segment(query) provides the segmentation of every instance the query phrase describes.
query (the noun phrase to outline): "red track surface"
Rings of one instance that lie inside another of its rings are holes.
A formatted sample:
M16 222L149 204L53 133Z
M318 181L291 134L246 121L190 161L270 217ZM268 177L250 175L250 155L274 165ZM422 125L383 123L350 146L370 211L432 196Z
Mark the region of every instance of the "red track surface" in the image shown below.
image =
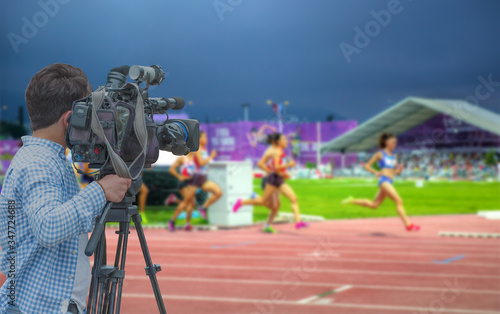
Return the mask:
M145 230L153 263L160 263L163 269L157 276L168 313L348 313L352 314L365 313L377 314L388 313L500 313L500 239L454 238L438 237L438 231L451 231L500 233L500 221L488 220L471 215L454 216L414 217L413 221L424 229L417 233L406 232L397 218L383 219L345 220L314 223L305 230L296 231L291 224L277 225L280 234L262 234L258 228L219 231L169 232L165 230ZM121 313L158 313L149 279L144 272L144 259L134 230L130 236ZM114 229L107 229L108 251L114 253ZM466 256L445 264L438 264L433 261L443 261L460 255ZM339 288L344 290L321 297L316 296Z
M263 234L256 228L210 232L169 232L162 230L146 230L147 240L154 263L160 263L163 269L158 278L168 313L407 313L500 313L500 239L454 238L438 237L438 231L451 231L500 233L500 223L470 215L459 216L417 217L413 220L424 228L418 233L407 233L397 218L331 221L313 224L305 230L295 231L291 225L278 225L279 234ZM149 280L143 271L144 262L137 239L133 232L130 238L125 285L122 305L123 313L158 313ZM432 261L443 261L459 255L466 257L444 264L437 264ZM341 287L347 290L320 297L313 297ZM108 230L110 238L113 230Z

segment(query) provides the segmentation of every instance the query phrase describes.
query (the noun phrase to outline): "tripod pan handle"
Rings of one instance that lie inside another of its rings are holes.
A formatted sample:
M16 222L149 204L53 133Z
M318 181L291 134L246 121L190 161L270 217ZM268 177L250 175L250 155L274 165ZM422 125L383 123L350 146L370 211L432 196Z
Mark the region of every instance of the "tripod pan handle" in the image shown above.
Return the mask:
M112 204L112 202L108 202L105 207L98 222L96 224L85 249L85 254L90 257L94 252L97 245L103 233L105 226L106 218L109 210Z

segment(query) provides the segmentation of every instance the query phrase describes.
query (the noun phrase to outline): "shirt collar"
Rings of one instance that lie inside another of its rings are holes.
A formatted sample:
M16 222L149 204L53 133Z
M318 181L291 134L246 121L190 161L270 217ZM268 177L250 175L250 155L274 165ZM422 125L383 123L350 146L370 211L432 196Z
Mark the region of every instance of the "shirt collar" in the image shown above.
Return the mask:
M65 158L65 148L61 145L50 140L42 138L30 136L24 136L21 138L24 146L37 145L45 147L50 149L54 151L58 154L63 158Z

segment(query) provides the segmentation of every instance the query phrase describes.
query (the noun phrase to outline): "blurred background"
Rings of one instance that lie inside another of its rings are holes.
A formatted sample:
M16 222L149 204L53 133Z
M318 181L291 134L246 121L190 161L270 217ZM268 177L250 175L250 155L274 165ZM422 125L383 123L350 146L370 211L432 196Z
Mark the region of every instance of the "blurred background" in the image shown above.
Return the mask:
M84 69L94 89L103 84L110 69L124 64L161 65L166 74L164 83L150 88L150 97L184 97L187 106L181 111L169 112L171 118L190 118L199 120L208 137L208 150L217 150L217 162L251 162L255 189L259 192L261 172L255 167L266 148L265 137L272 132L283 132L289 139L288 153L297 163L290 182L300 200L302 213L322 220L388 217L397 217L393 202L386 201L377 211L336 205L349 194L372 199L377 190L376 178L362 167L376 150L379 133L392 132L398 136L397 156L406 169L395 183L410 216L475 215L479 211L500 209L500 46L497 35L500 30L500 2L493 0L400 0L283 0L101 1L42 0L38 1L1 1L0 25L3 35L0 41L0 182L20 144L19 137L30 134L30 125L23 94L31 76L47 65L58 62L67 63ZM149 226L164 227L179 198L176 179L167 173L175 157L162 151L159 162L143 174L149 191L146 209ZM465 307L464 313L498 313L498 274L498 270L488 272L497 283L479 287L489 291L484 308ZM267 219L267 209L254 207L253 222L257 223ZM192 306L176 312L195 313L218 312L211 308ZM303 309L291 306L289 313L324 312L323 308ZM256 313L280 312L279 308L256 307ZM195 214L194 223L202 226L210 223ZM283 199L282 213L291 212L288 200ZM199 204L206 198L206 194L198 193ZM357 309L361 313L376 313L368 309ZM386 308L385 313L406 310ZM328 313L338 313L327 307Z

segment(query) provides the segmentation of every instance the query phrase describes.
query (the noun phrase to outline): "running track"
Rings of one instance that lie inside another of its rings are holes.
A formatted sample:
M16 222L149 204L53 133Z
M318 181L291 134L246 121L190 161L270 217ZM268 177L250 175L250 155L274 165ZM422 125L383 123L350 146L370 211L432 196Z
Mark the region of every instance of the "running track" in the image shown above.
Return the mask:
M169 232L157 229L145 230L153 262L163 265L158 279L168 313L348 313L352 314L365 313L375 314L390 313L469 313L473 314L500 313L500 239L454 238L437 237L438 231L451 231L500 233L500 222L471 215L418 217L413 220L424 228L418 233L408 233L403 229L399 220L394 218L332 221L314 223L305 230L295 231L290 224L276 225L280 233L271 235L261 233L257 227L220 231ZM121 313L158 313L149 280L144 271L144 262L134 230L130 236ZM109 252L114 252L114 229L107 229Z
M145 230L154 263L161 263L163 270L157 275L168 313L377 313L500 313L500 239L454 238L437 237L438 231L454 231L500 233L500 222L471 215L455 216L417 217L413 220L424 227L420 233L409 233L403 230L399 219L383 219L347 220L313 223L307 230L295 231L291 224L277 225L280 234L269 235L259 232L260 227L221 231L176 232L172 233L162 230ZM126 286L124 290L123 313L158 313L149 280L143 272L144 263L138 242L132 232L127 263ZM110 238L113 230L108 230Z

